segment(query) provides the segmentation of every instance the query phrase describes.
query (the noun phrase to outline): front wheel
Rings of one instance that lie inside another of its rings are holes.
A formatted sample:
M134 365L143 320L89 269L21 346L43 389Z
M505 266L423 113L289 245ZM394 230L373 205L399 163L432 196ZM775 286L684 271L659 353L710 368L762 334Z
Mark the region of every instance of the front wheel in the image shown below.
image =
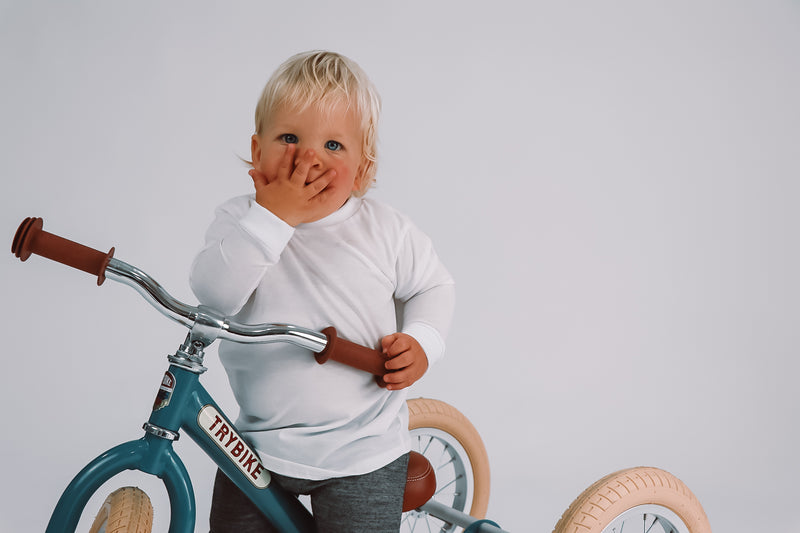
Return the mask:
M436 473L437 487L433 499L458 511L467 512L475 518L484 518L488 504L490 485L489 460L484 444L477 430L465 416L452 406L439 400L418 398L408 401L410 419L409 426L414 449L426 457L431 463ZM435 531L441 533L456 532L456 527L422 511L404 512L401 533L417 531Z
M685 484L668 472L653 467L636 467L611 474L599 480L588 488L571 504L557 524L553 533L618 533L632 531L647 531L651 533L711 533L709 522L698 500Z
M153 518L153 509L149 498L146 493L135 487L123 487L110 494L99 511L88 533L151 533Z

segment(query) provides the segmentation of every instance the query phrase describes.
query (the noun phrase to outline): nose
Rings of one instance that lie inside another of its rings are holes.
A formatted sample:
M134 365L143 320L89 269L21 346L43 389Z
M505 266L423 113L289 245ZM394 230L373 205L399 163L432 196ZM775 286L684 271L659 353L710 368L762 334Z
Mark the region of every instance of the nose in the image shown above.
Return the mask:
M318 153L314 150L309 148L308 149L298 146L297 153L294 163L296 167L300 161L305 161L309 163L312 168L318 168L322 166L322 162L321 158Z

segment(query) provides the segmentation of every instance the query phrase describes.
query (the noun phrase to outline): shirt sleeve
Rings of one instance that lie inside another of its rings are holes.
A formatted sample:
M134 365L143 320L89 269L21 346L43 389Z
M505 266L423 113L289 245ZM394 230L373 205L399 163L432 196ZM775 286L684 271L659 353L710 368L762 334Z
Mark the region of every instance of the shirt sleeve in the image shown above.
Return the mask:
M214 220L207 231L204 247L195 258L190 271L190 286L200 302L226 315L235 314L243 307L259 284L267 269L278 261L283 250L293 235L294 229L269 211L255 202L251 195L233 199L217 208Z
M418 341L425 352L430 365L441 359L445 350L445 339L450 327L455 305L455 289L453 279L438 257L429 238L412 224L402 240L397 261L397 285L395 296L402 304L402 312L401 331L413 337Z

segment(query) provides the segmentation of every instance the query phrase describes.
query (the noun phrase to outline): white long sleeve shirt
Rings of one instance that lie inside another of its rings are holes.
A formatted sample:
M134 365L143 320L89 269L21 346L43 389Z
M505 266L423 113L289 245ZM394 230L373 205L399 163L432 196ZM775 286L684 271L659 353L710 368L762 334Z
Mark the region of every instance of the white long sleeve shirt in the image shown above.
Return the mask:
M193 263L190 284L200 302L246 323L288 323L319 330L333 325L342 338L378 349L380 338L399 330L414 337L423 348L431 364L441 357L454 306L454 287L451 277L438 258L428 237L399 212L378 201L352 197L340 210L316 222L291 227L255 202L254 195L237 197L220 206L206 236L206 244ZM241 411L236 426L251 441L268 469L287 476L314 480L368 473L386 465L410 449L405 391L389 391L378 386L371 375L331 360L320 366L309 351L289 344L245 345L223 341L218 351ZM396 302L402 302L402 317L396 317Z

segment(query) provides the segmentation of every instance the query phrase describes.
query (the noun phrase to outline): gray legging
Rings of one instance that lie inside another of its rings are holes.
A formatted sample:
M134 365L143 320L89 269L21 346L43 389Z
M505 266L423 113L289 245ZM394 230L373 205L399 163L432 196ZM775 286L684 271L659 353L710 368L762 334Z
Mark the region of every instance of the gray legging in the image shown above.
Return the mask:
M367 474L319 481L303 480L272 474L273 481L290 493L310 495L314 517L319 533L396 533L400 526L403 496L407 473L408 453L383 468ZM219 470L216 476L212 501L210 519L211 533L266 533L275 531L257 507Z

